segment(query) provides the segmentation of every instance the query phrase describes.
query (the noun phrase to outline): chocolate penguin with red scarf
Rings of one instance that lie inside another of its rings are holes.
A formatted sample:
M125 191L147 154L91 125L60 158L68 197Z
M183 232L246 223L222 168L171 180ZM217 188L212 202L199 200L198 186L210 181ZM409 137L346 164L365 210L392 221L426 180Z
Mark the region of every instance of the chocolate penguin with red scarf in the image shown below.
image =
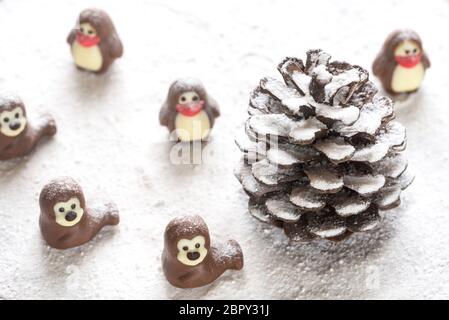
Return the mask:
M78 68L96 73L102 73L106 71L115 59L123 56L123 45L117 33L114 25L110 17L105 11L91 8L81 12L78 19L76 27L69 34L67 41L70 45L73 58L75 63Z
M182 142L203 141L207 139L214 124L216 118L220 116L220 111L218 103L207 93L203 85L199 80L190 78L179 79L172 83L169 89L168 96L161 109L159 116L160 124L167 127L171 134L175 134L177 139Z
M406 30L398 30L393 32L387 37L381 50L377 56L373 64L373 72L380 80L386 92L394 95L408 93L412 93L418 90L421 85L425 72L430 66L430 61L423 49L421 38L414 30L404 29Z

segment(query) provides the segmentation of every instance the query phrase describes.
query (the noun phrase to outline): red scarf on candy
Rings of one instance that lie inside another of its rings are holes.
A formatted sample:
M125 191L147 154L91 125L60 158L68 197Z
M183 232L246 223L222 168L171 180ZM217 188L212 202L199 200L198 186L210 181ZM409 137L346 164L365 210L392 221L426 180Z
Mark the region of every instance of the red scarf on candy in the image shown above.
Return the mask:
M84 47L91 47L96 45L101 42L99 41L101 40L100 37L96 36L92 37L86 35L78 31L76 34L76 39L79 44Z
M198 114L203 108L205 102L202 100L199 101L199 102L192 104L177 104L176 106L176 110L183 115L188 117L192 117Z
M395 56L395 59L398 64L405 68L412 68L419 64L421 61L421 57L422 57L421 53L416 55L410 56Z

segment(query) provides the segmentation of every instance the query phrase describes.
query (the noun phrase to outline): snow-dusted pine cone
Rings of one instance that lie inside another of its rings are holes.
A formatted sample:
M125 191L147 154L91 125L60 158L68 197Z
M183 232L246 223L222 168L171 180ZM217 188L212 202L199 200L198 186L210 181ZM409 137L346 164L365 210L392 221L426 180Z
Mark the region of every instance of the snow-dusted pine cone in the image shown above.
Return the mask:
M250 115L245 126L246 133L236 141L244 156L235 173L249 197L249 212L259 220L281 227L292 240L307 241L317 238L339 240L353 233L371 230L380 223L383 211L400 205L400 193L413 181L413 176L407 172L407 161L403 151L406 145L406 129L394 119L393 103L388 97L376 96L377 88L370 80L366 70L358 66L336 61L330 62L330 55L320 50L309 50L307 56L306 63L296 58L285 58L278 67L284 81L264 77L257 88L252 92L248 111Z

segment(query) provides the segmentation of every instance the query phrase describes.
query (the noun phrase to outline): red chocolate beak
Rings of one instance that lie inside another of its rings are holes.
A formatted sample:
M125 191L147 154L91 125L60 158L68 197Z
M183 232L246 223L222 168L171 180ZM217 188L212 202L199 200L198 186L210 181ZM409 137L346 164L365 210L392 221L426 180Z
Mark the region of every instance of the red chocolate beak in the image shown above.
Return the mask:
M196 115L202 110L204 105L204 101L202 100L199 101L195 103L183 104L177 104L176 106L176 110L180 113L185 116L191 117Z

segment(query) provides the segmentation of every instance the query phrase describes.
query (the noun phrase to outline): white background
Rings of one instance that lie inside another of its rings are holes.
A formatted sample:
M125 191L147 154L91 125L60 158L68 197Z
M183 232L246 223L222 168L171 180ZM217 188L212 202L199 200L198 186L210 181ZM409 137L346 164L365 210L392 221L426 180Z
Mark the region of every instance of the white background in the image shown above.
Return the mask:
M449 198L447 194L449 167L448 39L449 21L449 1L297 1L206 1L50 1L0 0L0 89L13 89L23 98L31 116L48 111L56 118L59 129L57 137L43 144L29 159L0 163L0 298L131 298L144 299L167 298L269 298L292 299L315 298L449 298ZM259 223L246 213L247 198L231 173L240 155L232 139L245 119L249 92L264 75L276 75L276 65L285 55L303 57L309 48L322 48L333 56L369 68L387 33L399 27L412 27L420 33L432 63L421 90L397 110L398 118L408 129L409 159L417 174L415 182L403 195L401 207L390 212L380 229L369 234L355 236L341 243L317 242L290 246L282 231ZM243 272L228 272L212 285L194 290L176 290L165 281L160 265L164 228L170 219L181 214L200 214L207 220L214 241L236 238L243 247L246 265ZM68 174L81 182L88 200L114 200L120 209L122 221L116 229L104 230L92 243L64 252L48 248L40 238L38 198L41 187L52 178ZM170 83L181 76L198 76L221 105L222 117L217 120L209 150L209 162L199 166L172 166L168 160L167 130L158 124L158 113ZM105 75L97 76L78 71L73 65L65 39L81 10L92 5L106 9L112 17L125 46L125 54Z

